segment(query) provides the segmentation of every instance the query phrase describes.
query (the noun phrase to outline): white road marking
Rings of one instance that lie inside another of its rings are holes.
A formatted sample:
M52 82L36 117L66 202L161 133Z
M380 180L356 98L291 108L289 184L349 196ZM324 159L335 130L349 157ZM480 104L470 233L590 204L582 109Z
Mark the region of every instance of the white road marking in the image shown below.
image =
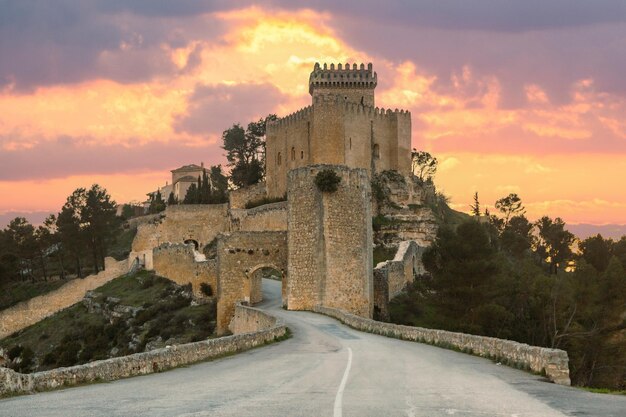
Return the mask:
M342 400L343 394L348 377L351 368L352 360L352 352L351 348L348 348L348 352L349 354L348 358L348 362L342 379L337 392L334 405L334 417L342 417Z

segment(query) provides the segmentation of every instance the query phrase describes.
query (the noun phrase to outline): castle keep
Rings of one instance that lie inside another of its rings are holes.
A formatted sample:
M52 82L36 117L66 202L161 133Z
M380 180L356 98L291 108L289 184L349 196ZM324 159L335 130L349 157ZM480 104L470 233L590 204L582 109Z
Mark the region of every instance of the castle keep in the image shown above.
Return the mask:
M377 74L373 70L372 65L356 64L321 65L316 63L309 77L309 92L312 97L312 104L290 115L268 124L266 140L266 162L267 192L270 197L284 196L287 191L287 175L290 170L313 164L332 164L365 169L368 173L395 170L406 176L411 173L411 117L408 111L375 107L375 90L377 83Z

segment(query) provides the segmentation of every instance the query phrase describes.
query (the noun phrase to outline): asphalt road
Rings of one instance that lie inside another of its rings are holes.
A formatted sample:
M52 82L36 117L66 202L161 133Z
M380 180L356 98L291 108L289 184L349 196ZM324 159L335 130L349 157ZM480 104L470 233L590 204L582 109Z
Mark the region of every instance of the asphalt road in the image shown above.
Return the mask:
M307 312L290 312L280 309L280 282L264 280L264 302L259 306L282 318L294 332L291 339L234 356L161 373L111 382L0 400L0 416L313 416L408 416L508 416L512 417L593 416L626 416L626 396L594 394L545 382L542 378L493 363L487 360L418 343L402 341L355 331L330 318Z

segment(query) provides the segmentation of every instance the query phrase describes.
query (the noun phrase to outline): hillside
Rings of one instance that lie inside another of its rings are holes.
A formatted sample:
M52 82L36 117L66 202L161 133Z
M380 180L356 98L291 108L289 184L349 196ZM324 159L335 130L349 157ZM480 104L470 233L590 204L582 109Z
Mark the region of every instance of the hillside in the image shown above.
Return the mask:
M135 274L115 279L94 291L88 292L82 301L0 341L0 349L4 349L10 368L26 373L73 365L150 350L168 345L197 341L213 336L215 326L215 305L212 301L198 305L192 298L189 286L181 286L147 271L142 271Z

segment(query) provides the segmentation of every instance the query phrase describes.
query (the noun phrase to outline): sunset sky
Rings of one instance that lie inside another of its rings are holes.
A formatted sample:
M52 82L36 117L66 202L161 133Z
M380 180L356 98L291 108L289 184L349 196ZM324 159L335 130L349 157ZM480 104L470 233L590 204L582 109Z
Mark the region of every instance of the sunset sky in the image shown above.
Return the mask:
M44 212L57 212L73 189L99 182L119 202L138 200L170 178L169 170L188 163L225 164L220 133L235 122L246 123L273 112L283 116L309 104L308 77L315 62L373 63L379 82L376 93L377 106L411 110L414 147L433 153L441 161L435 182L458 210L467 211L475 190L486 207L511 192L519 193L532 220L542 215L561 216L567 223L626 224L626 2L622 0L506 0L326 1L273 1L257 3L243 1L69 0L0 0L0 219L29 212L34 220Z

